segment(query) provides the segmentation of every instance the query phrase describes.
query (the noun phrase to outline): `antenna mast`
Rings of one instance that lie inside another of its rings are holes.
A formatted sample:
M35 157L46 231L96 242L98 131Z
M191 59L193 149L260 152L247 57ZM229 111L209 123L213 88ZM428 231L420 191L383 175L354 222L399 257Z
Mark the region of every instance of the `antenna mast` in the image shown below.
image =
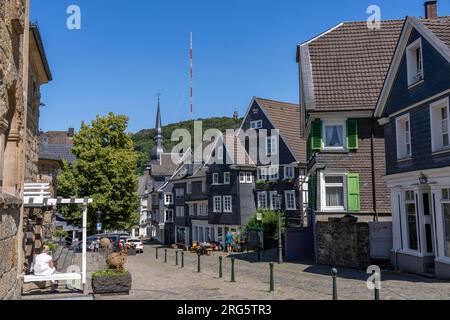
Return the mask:
M190 32L190 107L191 119L193 116L193 45L192 32Z

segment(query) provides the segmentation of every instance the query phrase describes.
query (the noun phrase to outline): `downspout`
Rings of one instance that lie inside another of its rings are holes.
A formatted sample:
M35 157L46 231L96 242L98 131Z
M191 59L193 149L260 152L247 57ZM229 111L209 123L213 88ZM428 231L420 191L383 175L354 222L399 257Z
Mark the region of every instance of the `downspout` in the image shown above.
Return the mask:
M372 198L373 206L374 218L374 222L378 222L379 218L377 208L377 202L376 187L375 168L375 164L374 153L375 155L374 148L374 123L375 119L372 115L371 124L371 164L372 184Z

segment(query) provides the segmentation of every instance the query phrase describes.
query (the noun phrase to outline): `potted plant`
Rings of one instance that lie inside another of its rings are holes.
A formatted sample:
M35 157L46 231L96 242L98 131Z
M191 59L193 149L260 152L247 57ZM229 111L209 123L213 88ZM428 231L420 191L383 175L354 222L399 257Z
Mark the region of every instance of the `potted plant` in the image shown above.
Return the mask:
M113 253L109 255L106 260L107 265L108 269L102 271L96 272L92 275L92 283L91 281L93 292L96 294L128 294L131 289L132 281L131 275L124 267L126 259L126 255L125 251L120 253Z

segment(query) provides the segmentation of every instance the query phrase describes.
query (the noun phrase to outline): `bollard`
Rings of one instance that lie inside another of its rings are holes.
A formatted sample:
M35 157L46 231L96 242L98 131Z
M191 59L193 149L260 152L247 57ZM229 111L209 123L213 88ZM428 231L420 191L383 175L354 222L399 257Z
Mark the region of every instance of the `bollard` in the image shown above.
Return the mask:
M167 249L163 250L165 251L164 262L165 263L167 263Z
M200 273L201 271L200 252L198 252L197 255L198 255L197 268L197 272Z
M374 283L374 299L377 300L381 300L380 295L380 289L378 288L377 277L375 277L373 281ZM374 270L372 274L375 275L375 271Z
M231 282L236 282L235 279L235 267L234 269L235 258L231 258Z
M156 260L158 260L158 249L159 249L157 246L156 251Z
M223 258L221 255L219 258L219 278L222 278L223 277L222 266Z
M338 271L336 270L338 269L333 268L331 271L331 273L333 281L333 300L338 300L337 293L337 282L336 280Z
M270 292L276 291L274 289L274 263L272 262L271 261L269 265L270 269Z
M178 266L178 251L176 251L175 256L175 266Z
M182 250L181 255L181 268L184 268L184 253Z

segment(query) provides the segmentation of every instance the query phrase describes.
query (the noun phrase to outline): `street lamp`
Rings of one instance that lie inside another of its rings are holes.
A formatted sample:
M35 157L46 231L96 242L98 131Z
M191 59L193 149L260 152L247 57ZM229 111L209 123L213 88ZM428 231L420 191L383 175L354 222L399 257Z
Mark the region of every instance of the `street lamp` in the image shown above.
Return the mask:
M275 196L277 200L278 222L278 263L281 264L283 263L283 254L282 252L283 248L282 241L281 222L281 211L282 201L283 195L277 192L276 192Z

